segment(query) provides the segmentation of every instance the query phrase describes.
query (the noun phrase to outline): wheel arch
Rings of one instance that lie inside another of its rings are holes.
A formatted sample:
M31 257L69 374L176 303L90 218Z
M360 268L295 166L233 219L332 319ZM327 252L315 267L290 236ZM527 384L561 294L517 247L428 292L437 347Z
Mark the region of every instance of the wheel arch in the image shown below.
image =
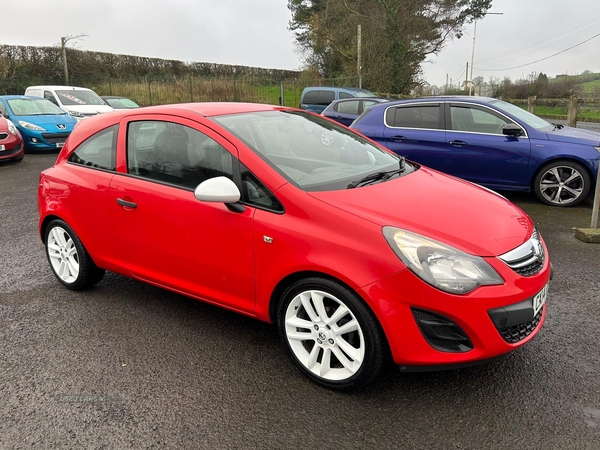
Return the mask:
M39 229L41 239L45 246L46 242L46 231L49 224L54 220L61 220L67 223L63 218L57 215L51 214L44 218L40 226L40 231Z
M530 188L533 192L535 188L535 181L539 173L547 166L552 163L561 161L572 162L579 164L584 167L592 182L590 188L591 190L595 185L597 178L594 174L593 170L589 166L587 160L577 158L572 155L558 155L543 161L543 163L539 165L533 173L530 179Z

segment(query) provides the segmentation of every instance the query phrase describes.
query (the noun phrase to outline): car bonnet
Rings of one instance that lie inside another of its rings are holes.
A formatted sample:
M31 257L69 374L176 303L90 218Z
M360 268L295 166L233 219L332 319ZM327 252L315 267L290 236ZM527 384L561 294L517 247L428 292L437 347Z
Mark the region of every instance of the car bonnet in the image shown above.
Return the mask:
M497 256L517 247L529 239L532 233L533 224L530 218L522 210L500 195L468 182L428 169L422 168L413 173L384 182L352 189L322 192L309 192L311 196L354 215L382 226L393 226L423 235L454 247L471 254L481 256Z

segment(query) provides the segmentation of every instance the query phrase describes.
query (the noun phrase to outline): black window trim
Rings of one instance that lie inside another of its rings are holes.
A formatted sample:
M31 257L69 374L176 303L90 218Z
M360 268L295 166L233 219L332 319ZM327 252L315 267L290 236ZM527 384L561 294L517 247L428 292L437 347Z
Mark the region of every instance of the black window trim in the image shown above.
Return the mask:
M77 147L72 150L66 160L66 163L75 166L114 174L117 173L117 158L118 148L117 150L118 143L119 129L120 131L119 122L108 126L96 132L92 135L88 137L80 143ZM105 169L105 168L89 166L73 162L69 160L72 156L77 150L77 149L91 138L105 131L112 127L116 127L116 133L114 153L115 161L115 169Z
M241 197L240 202L246 206L265 211L281 215L285 214L286 210L285 206L275 194L272 190L268 188L264 182L257 176L244 164L238 160L238 169L239 178L240 182L235 184L243 187L243 182L241 178L241 166L243 165L245 169L261 183L277 201L281 206L283 210L276 210L268 208L252 203L248 203L243 199L244 193L243 189L240 189Z
M439 131L443 132L446 128L446 122L444 110L444 103L439 101L427 101L423 102L413 102L391 105L385 108L383 118L385 128L396 129L405 129L420 130ZM437 106L440 110L440 115L438 124L440 128L426 128L404 127L400 127L392 126L387 123L387 114L388 110L392 108L396 108L418 106L423 106L421 105L433 106Z

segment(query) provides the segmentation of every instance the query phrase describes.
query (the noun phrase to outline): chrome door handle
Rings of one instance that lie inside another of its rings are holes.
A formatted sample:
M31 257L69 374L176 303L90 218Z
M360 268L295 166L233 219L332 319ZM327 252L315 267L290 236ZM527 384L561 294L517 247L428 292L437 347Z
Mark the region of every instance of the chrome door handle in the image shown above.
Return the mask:
M468 144L464 141L457 140L451 141L448 143L455 147L466 147L467 145Z

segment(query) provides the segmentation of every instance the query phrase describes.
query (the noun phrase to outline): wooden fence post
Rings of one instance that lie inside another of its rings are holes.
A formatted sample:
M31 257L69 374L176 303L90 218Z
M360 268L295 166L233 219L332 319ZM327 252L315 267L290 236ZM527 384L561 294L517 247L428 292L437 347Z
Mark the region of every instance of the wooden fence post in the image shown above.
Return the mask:
M571 127L577 127L578 104L579 98L577 95L572 95L569 100L568 107L567 125Z
M532 96L528 97L528 111L533 114L535 114L536 102L537 97L535 96Z

